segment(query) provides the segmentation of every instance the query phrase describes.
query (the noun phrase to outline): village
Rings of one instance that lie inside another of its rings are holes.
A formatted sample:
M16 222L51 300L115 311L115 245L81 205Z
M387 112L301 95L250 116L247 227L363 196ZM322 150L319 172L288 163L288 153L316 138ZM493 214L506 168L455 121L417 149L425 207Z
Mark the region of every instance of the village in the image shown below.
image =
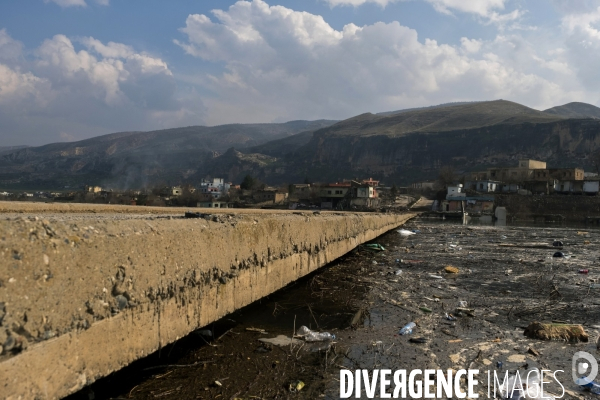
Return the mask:
M523 208L543 197L564 201L565 195L584 197L598 195L600 188L600 179L596 173L586 172L581 168L549 168L546 162L529 159L521 159L516 166L489 168L485 171L457 174L436 180L412 183L409 187L391 186L373 178L363 179L358 178L330 183L295 183L277 186L269 186L248 175L238 185L220 178L204 179L196 185L159 186L151 189L121 191L94 185L77 191L68 189L60 192L0 192L0 200L59 202L71 202L149 206L174 206L218 209L231 208L255 208L300 210L305 209L366 211L405 211L420 200L430 200L422 210L443 218L464 216L483 217L487 221L497 217L495 211L497 207L518 204ZM546 210L542 207L535 212L540 215L551 215L553 210ZM592 209L588 213L600 213Z

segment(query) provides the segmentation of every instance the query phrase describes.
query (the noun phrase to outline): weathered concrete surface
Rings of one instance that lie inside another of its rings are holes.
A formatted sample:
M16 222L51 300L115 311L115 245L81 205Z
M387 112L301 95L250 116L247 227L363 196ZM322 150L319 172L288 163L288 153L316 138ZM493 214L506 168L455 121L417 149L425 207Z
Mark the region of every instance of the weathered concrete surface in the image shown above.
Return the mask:
M134 361L235 310L277 290L348 252L356 246L404 223L414 215L345 213L279 212L253 210L221 212L207 219L181 219L182 210L138 207L53 206L17 203L0 203L0 343L8 347L0 357L0 398L47 399L62 397Z

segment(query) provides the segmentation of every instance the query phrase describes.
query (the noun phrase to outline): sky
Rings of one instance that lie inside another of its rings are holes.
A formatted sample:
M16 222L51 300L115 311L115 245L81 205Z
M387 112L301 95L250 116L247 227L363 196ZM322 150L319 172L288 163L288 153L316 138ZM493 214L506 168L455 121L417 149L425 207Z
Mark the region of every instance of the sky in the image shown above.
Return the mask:
M367 112L380 112L462 101L509 100L540 110L577 100L600 106L600 0L239 0L7 0L0 2L0 147L74 141L114 132L152 130L194 125L217 125L235 123L282 122L300 119L343 119Z

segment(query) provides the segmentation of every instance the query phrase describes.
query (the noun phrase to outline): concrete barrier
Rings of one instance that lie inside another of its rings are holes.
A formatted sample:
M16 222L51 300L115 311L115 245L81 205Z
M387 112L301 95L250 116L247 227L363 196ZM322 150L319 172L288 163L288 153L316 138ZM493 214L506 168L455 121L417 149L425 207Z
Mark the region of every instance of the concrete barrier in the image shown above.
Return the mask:
M139 207L97 207L86 205L37 205L18 203L0 203L0 344L5 347L0 359L0 398L19 399L51 399L64 397L195 330L271 293L343 255L358 245L402 224L415 215L352 213L272 212L226 210L201 219L182 219L183 210Z

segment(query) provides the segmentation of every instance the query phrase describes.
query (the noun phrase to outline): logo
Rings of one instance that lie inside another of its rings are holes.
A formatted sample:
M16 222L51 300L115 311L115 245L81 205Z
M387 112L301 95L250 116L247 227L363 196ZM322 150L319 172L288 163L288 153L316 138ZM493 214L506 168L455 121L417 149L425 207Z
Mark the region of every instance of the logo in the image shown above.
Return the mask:
M573 380L576 384L580 384L584 381L592 382L596 377L598 373L598 364L596 360L592 354L583 351L579 351L574 354L572 361L572 376Z

